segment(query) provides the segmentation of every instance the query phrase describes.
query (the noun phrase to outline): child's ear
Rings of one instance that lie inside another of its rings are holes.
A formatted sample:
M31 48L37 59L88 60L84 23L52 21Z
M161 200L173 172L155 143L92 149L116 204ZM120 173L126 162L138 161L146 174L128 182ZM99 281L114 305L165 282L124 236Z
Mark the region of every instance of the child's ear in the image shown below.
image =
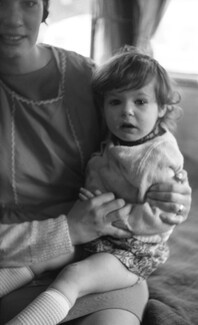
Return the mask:
M158 117L160 118L164 117L165 113L166 115L167 110L167 106L165 104L163 107L162 105L159 109L158 113Z

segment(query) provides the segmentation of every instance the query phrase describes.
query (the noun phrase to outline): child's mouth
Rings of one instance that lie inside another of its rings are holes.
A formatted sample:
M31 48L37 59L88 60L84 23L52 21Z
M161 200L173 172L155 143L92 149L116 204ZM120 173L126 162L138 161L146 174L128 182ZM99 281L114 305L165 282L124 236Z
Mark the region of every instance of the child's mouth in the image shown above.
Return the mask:
M130 130L135 128L135 126L133 124L129 123L125 122L127 123L123 123L121 126L121 129L127 129L125 130L129 129L130 129Z

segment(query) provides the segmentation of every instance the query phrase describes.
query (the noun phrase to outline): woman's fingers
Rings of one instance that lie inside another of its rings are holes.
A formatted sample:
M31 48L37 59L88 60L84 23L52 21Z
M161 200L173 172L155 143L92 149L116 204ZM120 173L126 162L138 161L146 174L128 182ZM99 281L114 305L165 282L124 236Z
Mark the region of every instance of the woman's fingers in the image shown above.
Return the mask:
M187 174L184 170L175 176L181 180L173 183L165 183L157 184L153 185L147 194L147 200L151 206L156 206L165 212L160 217L164 223L172 225L176 225L180 224L186 220L190 210L191 204L191 193L192 191L188 183L187 178ZM166 211L168 213L166 216Z
M131 210L132 206L131 204L126 204L121 208L108 214L106 218L110 221L111 234L113 237L122 238L131 238L132 236L131 228L128 223Z
M182 183L187 182L188 178L187 172L185 170L181 170L183 171L178 171L180 172L176 173L175 177L175 180Z
M123 206L120 205L119 209L116 209L116 210L109 213L106 217L112 225L118 228L126 228L124 229L128 228L123 226L126 224L127 224L132 205L130 204L125 204L125 200Z
M92 192L88 190L85 188L81 187L79 193L79 197L82 201L91 199L95 197L95 196L99 196L103 193L99 190L95 190Z
M127 238L131 237L131 233L127 229L123 227L119 227L116 223L124 225L126 219L127 221L130 210L131 205L126 205L124 199L115 199L113 193L104 193L106 194L101 194L91 200L92 202L94 218L95 218L94 224L96 228L100 231L101 236L108 235L119 238ZM95 208L98 207L98 209Z
M178 214L170 216L164 215L160 215L161 220L165 223L171 225L178 225L182 223L187 219L187 214L186 216L180 215L176 215Z
M79 193L79 198L82 200L88 200L93 198L94 197L96 196L90 191L86 189L81 187Z
M130 238L132 237L132 233L126 230L112 226L112 227L109 228L109 232L108 230L110 236L117 238Z
M99 190L95 190L94 192L95 196L98 196L102 194L103 193Z
M174 196L172 197L172 195L176 194L187 195L191 195L192 190L188 182L187 174L185 170L182 171L175 175L175 179L179 181L175 182L175 181L164 183L160 183L152 185L149 190L147 194L148 197L152 198L156 196L157 197L159 196L160 200L164 194L165 196L166 194L165 200L170 199L168 198L173 198L174 200Z
M103 213L103 215L107 216L110 213L116 210L121 209L124 205L125 207L125 201L122 199L115 199L115 197L113 193L106 193L94 197L91 201L91 205L93 209L96 208L100 208Z
M183 205L185 209L185 205L183 203L184 200L182 198L180 199L178 196L177 203L175 200L171 201L170 197L169 200L167 198L167 201L159 200L153 200L148 198L146 201L152 206L155 206L162 210L166 212L175 213L175 215L178 211L178 207L179 209L180 205ZM163 196L162 200L164 198ZM168 195L166 196L168 197ZM181 201L181 204L180 202Z
M166 183L162 183L160 184L156 184L151 187L148 192L147 195L148 198L151 199L159 200L164 201L172 201L174 202L177 198L178 200L178 196L182 196L180 197L183 198L183 196L191 196L191 190L190 186L186 183L184 184L178 183L170 184Z
M89 200L90 199L86 197L88 196L83 195L85 194L79 193L79 198L82 202L83 201Z
M85 243L105 235L110 235L123 236L123 231L118 233L117 229L114 229L113 222L119 218L119 212L116 216L112 213L120 209L125 205L125 201L122 199L115 199L114 193L107 193L96 196L89 200L77 201L72 208L68 214L67 218L71 240L73 245L77 245Z
M184 217L189 213L191 205L191 193L192 191L188 183L189 182L180 183L182 182L178 183L174 182L175 183L166 183L156 184L152 186L147 194L147 196L146 200L153 206L155 205L166 212L171 212L176 214L178 212L178 208L182 205L184 206L182 213Z

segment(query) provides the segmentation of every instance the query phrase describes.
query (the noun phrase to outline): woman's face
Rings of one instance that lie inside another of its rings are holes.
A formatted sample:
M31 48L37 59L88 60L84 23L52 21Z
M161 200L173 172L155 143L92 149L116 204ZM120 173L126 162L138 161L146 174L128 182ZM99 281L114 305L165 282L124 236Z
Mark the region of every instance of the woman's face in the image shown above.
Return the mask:
M22 58L30 53L32 49L34 49L37 39L39 30L43 15L43 0L0 0L0 60L4 59L17 58Z

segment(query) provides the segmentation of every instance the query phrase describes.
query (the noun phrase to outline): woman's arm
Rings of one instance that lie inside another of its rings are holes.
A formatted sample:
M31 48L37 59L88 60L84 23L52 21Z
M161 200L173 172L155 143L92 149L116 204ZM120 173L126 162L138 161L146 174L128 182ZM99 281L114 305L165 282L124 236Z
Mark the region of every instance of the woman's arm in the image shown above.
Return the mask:
M2 209L3 216L0 225L0 267L6 267L13 266L17 267L25 265L28 265L49 259L61 254L66 254L70 255L74 253L74 248L71 242L66 217L62 215L54 219L52 218L46 220L38 221L37 220L25 222L13 223L8 221L13 219L13 215L18 215L19 220L24 218L21 211L13 211ZM27 221L28 219L28 213L25 213Z
M104 235L112 235L120 238L129 236L129 232L117 228L112 224L115 220L120 218L120 214L124 213L124 208L125 202L121 199L115 200L114 194L108 193L87 202L83 202L77 201L67 215L61 215L56 218L51 218L39 221L38 220L16 223L16 220L33 220L32 216L25 212L8 209L1 209L0 234L0 267L16 267L41 263L59 256L65 256L66 260L73 258L75 253L75 246L85 243ZM115 212L111 216L110 212Z

